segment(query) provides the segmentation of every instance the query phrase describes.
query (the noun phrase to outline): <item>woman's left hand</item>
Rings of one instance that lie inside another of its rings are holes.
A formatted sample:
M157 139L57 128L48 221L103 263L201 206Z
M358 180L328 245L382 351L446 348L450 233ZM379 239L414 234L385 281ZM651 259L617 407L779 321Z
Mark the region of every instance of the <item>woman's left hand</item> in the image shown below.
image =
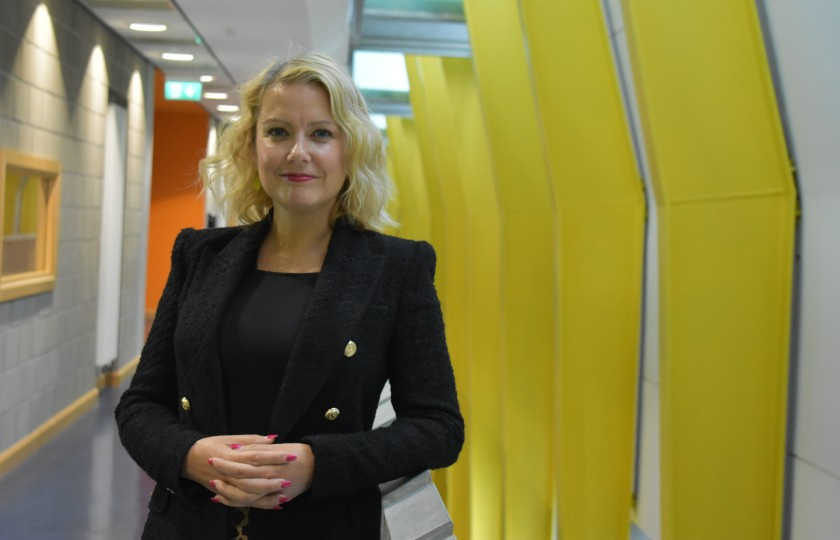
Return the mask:
M212 458L212 466L220 475L228 480L215 479L211 484L217 494L212 500L233 507L251 507L267 509L280 509L282 504L289 501L305 491L311 486L314 469L314 456L309 445L294 443L245 445L235 448L234 459Z

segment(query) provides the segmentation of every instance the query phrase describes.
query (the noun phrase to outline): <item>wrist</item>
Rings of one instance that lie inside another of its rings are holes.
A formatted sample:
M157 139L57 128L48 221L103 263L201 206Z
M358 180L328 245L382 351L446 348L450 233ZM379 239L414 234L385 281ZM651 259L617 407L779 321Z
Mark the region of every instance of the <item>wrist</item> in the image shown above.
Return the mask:
M181 465L180 476L187 479L200 483L199 475L200 467L207 464L208 458L203 457L204 452L202 452L201 445L203 439L199 439L189 448L185 454Z

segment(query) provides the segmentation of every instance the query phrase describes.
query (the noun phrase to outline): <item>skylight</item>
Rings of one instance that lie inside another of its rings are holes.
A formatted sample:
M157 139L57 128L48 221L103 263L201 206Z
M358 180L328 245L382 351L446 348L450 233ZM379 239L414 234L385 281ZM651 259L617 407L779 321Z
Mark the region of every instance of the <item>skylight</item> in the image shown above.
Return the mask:
M362 89L380 90L400 92L408 92L409 85L403 53L389 52L363 51L358 50L353 52L353 78L357 85Z

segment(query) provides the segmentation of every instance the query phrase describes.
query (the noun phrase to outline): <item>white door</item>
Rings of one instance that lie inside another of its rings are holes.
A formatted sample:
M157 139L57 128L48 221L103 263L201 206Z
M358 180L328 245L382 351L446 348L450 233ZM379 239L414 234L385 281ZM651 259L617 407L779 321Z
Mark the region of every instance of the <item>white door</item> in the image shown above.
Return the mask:
M103 179L102 213L100 243L96 364L98 368L105 366L118 358L119 313L121 282L123 225L127 143L126 108L111 102L106 116Z

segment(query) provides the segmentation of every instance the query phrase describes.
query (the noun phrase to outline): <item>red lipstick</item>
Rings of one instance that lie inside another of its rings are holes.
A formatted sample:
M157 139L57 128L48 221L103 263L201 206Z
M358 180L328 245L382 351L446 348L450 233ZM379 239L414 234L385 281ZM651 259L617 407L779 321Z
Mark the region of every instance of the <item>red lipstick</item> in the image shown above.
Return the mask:
M289 173L281 175L289 181L299 183L308 181L316 177L315 176L306 174L298 173Z

